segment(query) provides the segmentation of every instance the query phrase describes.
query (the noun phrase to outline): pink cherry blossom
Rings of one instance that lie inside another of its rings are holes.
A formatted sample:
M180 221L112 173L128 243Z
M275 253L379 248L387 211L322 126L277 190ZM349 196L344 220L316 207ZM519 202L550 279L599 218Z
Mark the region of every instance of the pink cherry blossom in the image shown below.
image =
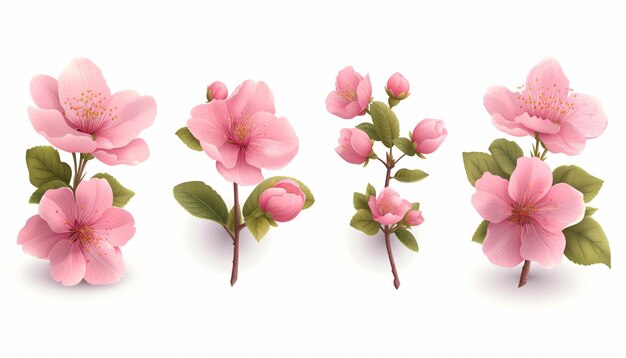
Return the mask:
M402 100L408 97L410 88L408 80L400 73L396 72L388 79L386 89L387 94L391 97L398 100Z
M58 80L46 75L37 75L31 80L30 87L31 96L38 107L28 107L28 113L33 127L53 145L60 149L68 152L91 153L102 162L109 165L123 164L134 165L146 160L149 155L148 145L142 140L137 138L141 131L149 127L154 121L156 114L156 104L151 96L141 96L137 92L128 90L119 92L112 95L99 68L88 59L79 58L72 61L61 73Z
M68 286L75 285L83 279L92 284L108 284L118 281L124 272L124 265L120 248L135 235L134 218L126 210L112 206L113 194L108 182L103 179L92 179L80 183L75 194L68 188L55 189L46 191L39 205L39 214L30 218L19 233L17 243L23 246L24 251L34 256L50 260L50 274L54 280Z
M363 115L369 104L372 94L372 87L368 74L365 78L355 71L352 66L348 66L340 71L336 79L336 90L329 93L326 99L326 107L329 112L339 117L346 119L351 119L359 115Z
M217 81L216 81L207 87L207 99L210 103L213 100L223 100L227 98L228 94L228 90L226 86L223 82Z
M227 180L243 185L254 185L264 180L260 168L279 169L290 163L298 151L298 139L294 130L285 117L276 118L273 95L266 83L247 80L235 90L231 97L225 100L214 100L209 103L199 105L192 110L188 125L189 130L199 141L205 153L216 161L217 170Z
M497 265L509 267L515 266L524 260L535 261L548 268L561 262L566 242L562 230L581 221L584 215L585 207L582 194L571 186L563 183L552 185L552 174L548 165L539 159L522 157L518 159L516 168L513 172L509 181L487 172L475 183L476 191L472 198L472 204L481 216L489 222L486 236L483 245L483 251L491 262Z
M306 195L302 191L299 185L296 181L289 179L285 179L278 182L272 187L265 190L261 195L259 199L259 205L264 212L271 215L273 220L279 222L287 222L293 219L299 214L302 209L306 199Z
M544 60L531 69L521 92L511 92L507 88L500 86L491 87L484 97L484 105L492 117L492 121L498 129L514 136L534 136L536 132L549 151L556 153L564 153L568 155L580 154L584 148L587 139L594 138L602 134L607 126L607 119L598 100L588 95L573 93L559 63L554 59L549 58Z
M343 159L352 164L363 164L372 152L372 143L366 132L357 128L346 129L345 128L340 131L339 145L335 150Z
M408 225L413 226L417 226L423 223L424 219L422 215L422 211L420 210L411 210L406 213L406 214L404 218L405 221Z
M391 225L397 223L403 219L405 215L411 208L411 204L406 200L402 199L394 189L390 187L386 187L381 192L377 198L371 195L368 201L368 205L372 213L373 220L383 225Z
M416 147L416 152L423 154L431 154L441 145L447 136L448 133L443 120L428 119L424 119L416 125L412 134L412 141Z

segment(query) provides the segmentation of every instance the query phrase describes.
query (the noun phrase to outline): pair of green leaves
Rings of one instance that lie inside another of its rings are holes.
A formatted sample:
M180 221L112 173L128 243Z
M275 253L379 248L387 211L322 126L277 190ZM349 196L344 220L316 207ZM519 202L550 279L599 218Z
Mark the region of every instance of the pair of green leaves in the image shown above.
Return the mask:
M29 180L33 186L37 188L29 199L29 203L38 204L47 190L65 187L70 187L70 183L72 176L71 167L66 163L61 161L59 152L51 146L37 146L27 150L26 155L26 162L29 174ZM93 178L98 178L107 180L113 192L113 205L119 207L124 207L130 200L134 196L134 192L124 187L113 177L106 173L100 173L93 176Z
M504 139L497 139L493 141L489 147L490 154L481 152L463 152L463 160L467 177L471 185L475 185L475 183L486 172L508 179L516 167L517 159L523 156L523 150L515 142Z

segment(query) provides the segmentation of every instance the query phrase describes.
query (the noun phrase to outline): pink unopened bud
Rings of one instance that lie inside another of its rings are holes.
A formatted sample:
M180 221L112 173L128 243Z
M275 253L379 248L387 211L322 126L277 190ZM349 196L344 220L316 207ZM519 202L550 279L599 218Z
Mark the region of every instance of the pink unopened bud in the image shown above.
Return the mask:
M402 74L396 72L389 78L387 83L386 90L387 94L394 99L398 100L402 100L408 97L410 88L409 83Z
M372 143L367 133L360 129L356 128L349 129L345 128L340 131L339 145L335 150L346 161L353 164L362 164L365 162L372 152Z
M302 191L296 181L289 179L285 179L278 182L272 187L265 190L261 195L259 199L259 205L264 212L271 215L273 220L279 222L286 222L292 220L299 214L302 209L306 199L306 195Z
M228 95L228 91L226 85L220 81L216 81L207 87L207 99L210 103L213 100L222 100L226 99Z
M447 136L447 128L446 130L444 120L425 119L417 124L412 134L412 141L416 147L416 152L423 154L429 154L435 151L440 146Z
M424 220L421 210L411 210L405 215L404 220L408 225L412 226L416 226L421 224Z

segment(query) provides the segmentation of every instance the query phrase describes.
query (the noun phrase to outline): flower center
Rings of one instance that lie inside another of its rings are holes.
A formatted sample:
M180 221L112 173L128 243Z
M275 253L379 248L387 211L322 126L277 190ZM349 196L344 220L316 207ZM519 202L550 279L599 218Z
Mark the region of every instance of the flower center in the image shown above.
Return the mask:
M91 227L85 226L75 221L74 225L70 225L70 238L74 241L78 240L83 248L88 248L98 244L100 238L94 231Z
M345 90L339 90L337 91L337 95L347 101L352 101L356 96L356 92L351 86L347 86Z
M511 204L512 212L508 220L521 226L527 225L535 222L534 215L538 209L532 205L522 205L518 203Z
M535 85L528 82L524 85L517 88L523 91L517 94L517 98L520 102L519 109L525 109L529 115L552 121L555 124L559 124L562 118L572 111L574 106L572 101L570 101L568 96L572 89L565 87L560 87L555 83L551 86L547 87L539 84L539 79L535 78ZM577 97L574 93L573 97Z
M118 107L109 108L108 103L109 99L101 93L97 93L91 90L86 90L77 97L66 97L63 103L63 107L66 111L65 116L78 131L86 133L93 134L105 124L109 121L114 121L119 117L113 113Z
M250 132L254 129L254 124L250 122L250 116L246 109L239 117L236 121L234 118L234 114L230 114L231 128L228 138L229 142L237 145L244 150L248 145L249 137Z

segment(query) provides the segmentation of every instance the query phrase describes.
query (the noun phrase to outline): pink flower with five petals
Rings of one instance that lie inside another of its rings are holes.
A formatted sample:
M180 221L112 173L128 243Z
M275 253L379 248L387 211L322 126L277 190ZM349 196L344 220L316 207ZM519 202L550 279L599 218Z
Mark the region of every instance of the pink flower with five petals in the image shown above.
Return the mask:
M348 66L340 71L336 79L336 90L329 93L326 99L326 107L329 112L339 117L346 119L351 119L359 115L363 115L368 107L372 94L372 88L370 79L368 74L364 77L354 70L352 66Z
M140 95L134 91L121 91L112 95L99 68L88 59L79 58L72 61L60 75L58 80L46 75L37 75L31 80L30 87L31 96L38 107L28 107L28 113L32 124L36 131L44 136L52 145L67 152L90 153L107 165L125 164L134 165L148 159L149 151L147 144L141 139L136 138L141 132L152 124L156 115L156 105L153 97Z
M406 200L402 199L394 189L390 187L385 187L380 193L378 197L370 196L368 201L368 205L372 213L373 220L383 225L390 225L398 223L404 218L406 213L411 209L411 204Z

